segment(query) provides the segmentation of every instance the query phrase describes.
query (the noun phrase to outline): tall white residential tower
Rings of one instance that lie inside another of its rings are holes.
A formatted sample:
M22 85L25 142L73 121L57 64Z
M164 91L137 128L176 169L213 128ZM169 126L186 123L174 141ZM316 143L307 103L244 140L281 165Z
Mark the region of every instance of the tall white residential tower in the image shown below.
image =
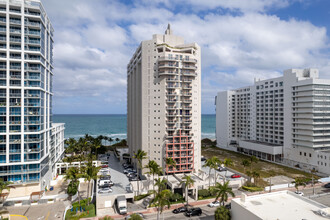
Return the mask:
M42 189L49 184L55 170L55 163L64 153L64 124L52 124L52 108L53 48L53 29L40 0L0 0L0 177L7 181L11 181L17 184L36 184Z
M319 73L317 69L292 69L284 71L283 77L264 80L256 80L254 85L229 91L219 92L216 99L216 134L218 147L224 148L256 156L266 160L281 162L308 170L315 169L321 173L330 174L330 80L319 79Z
M183 38L178 36L173 35L169 25L164 35L155 34L151 40L143 41L137 49L130 61L127 67L127 73L128 87L127 91L128 101L128 144L131 156L140 149L144 150L147 153L149 160L154 160L163 168L166 173L180 173L197 171L200 167L200 161L201 151L200 147L201 135L201 48L195 43L185 44ZM177 167L173 168L166 167L164 160L169 156L175 159ZM149 161L145 160L143 166Z

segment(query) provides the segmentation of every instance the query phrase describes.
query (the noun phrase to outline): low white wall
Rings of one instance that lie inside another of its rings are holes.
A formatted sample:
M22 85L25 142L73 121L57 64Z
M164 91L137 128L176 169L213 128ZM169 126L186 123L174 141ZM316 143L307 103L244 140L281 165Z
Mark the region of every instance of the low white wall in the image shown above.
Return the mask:
M255 143L246 141L239 141L239 146L243 148L248 149L265 153L274 155L281 154L282 154L282 146L271 146L264 144Z

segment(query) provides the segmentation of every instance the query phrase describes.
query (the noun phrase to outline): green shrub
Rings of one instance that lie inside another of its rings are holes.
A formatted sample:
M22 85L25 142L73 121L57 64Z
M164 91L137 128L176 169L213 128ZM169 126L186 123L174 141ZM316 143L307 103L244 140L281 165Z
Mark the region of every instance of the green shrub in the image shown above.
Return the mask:
M231 218L230 211L226 208L223 206L221 206L217 208L215 212L215 220L230 220Z
M170 201L172 202L183 201L184 199L182 195L178 193L175 193L171 195Z
M68 186L67 191L67 193L71 196L75 195L77 193L79 184L79 181L75 182L71 181Z
M139 215L135 213L134 213L131 215L130 216L129 220L143 220L143 218Z
M138 201L145 198L146 197L152 194L148 193L147 194L143 194L136 196L134 196L134 201Z
M198 195L202 197L209 197L211 195L209 190L207 189L200 189L202 190L198 190Z
M263 191L264 189L264 188L252 186L242 186L242 189L247 191L252 192Z
M87 199L85 199L80 201L81 207L86 210L82 213L76 214L76 209L80 210L79 202L75 202L72 204L73 210L73 212L71 212L71 209L67 211L65 219L68 220L73 220L83 218L93 217L96 216L95 208L95 204L91 203L88 207L87 204Z

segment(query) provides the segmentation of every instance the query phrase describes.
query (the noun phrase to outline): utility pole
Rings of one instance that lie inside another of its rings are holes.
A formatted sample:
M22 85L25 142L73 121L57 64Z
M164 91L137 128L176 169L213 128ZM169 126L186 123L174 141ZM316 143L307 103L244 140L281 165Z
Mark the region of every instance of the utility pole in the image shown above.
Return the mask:
M271 192L271 184L272 186L271 182L271 178L270 176L269 182L270 186L269 184L269 192Z

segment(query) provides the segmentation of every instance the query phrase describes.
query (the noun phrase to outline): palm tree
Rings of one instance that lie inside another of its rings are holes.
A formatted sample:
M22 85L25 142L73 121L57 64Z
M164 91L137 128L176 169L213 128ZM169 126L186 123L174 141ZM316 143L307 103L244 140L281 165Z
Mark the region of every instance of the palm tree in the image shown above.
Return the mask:
M187 204L186 204L188 207L188 189L193 186L194 182L195 182L192 178L191 176L187 175L182 178L185 181L181 181L180 184L180 185L185 187L185 195Z
M169 210L171 204L170 201L170 200L172 193L170 190L163 190L157 193L153 202L153 203L157 208L157 220L161 219L160 218L160 214L162 214L165 206L167 206Z
M109 136L108 141L110 142L110 146L111 144L113 141L114 140L110 137Z
M253 170L252 175L255 181L255 185L257 185L258 180L260 176L260 173L256 171L254 171Z
M205 167L209 167L209 190L210 188L211 182L210 173L211 175L211 170L214 169L215 174L214 179L216 184L216 170L221 163L221 162L216 156L212 156L214 157L207 159L204 165L202 166Z
M138 153L134 153L133 159L134 158L136 159L138 163L138 167L140 172L138 173L141 174L142 172L142 163L144 159L147 159L147 153L144 151L140 149L136 152ZM138 179L138 195L140 191L139 186L139 177Z
M159 192L162 191L166 189L167 180L165 179L157 178L154 185L158 187L157 193L161 193Z
M167 168L171 167L175 167L176 166L176 162L175 161L172 157L167 157L165 160L165 162L167 166ZM167 182L168 180L168 176L169 176L167 172Z
M68 181L69 180L70 180L72 184L76 186L78 184L79 184L79 179L81 177L80 170L76 167L70 167L66 172L65 177L64 175L64 180ZM79 207L80 205L80 200L79 185L77 186L78 187L77 191L78 195Z
M250 166L251 164L250 160L246 159L244 159L241 163L241 164L244 168L244 174L246 171L246 167Z
M154 186L155 188L154 182L155 178L154 180L154 175L157 174L157 175L160 174L161 171L159 165L153 160L149 160L148 164L144 167L150 170L148 171L150 172L145 172L148 174L153 176L153 192L154 190Z
M85 169L84 175L83 176L85 177L85 181L88 181L87 198L87 205L89 205L89 201L90 185L90 181L93 179L95 182L96 184L96 180L98 176L99 175L97 175L101 167L95 167L92 161L89 161L86 166Z
M221 202L223 206L226 201L227 203L228 198L228 195L231 195L233 197L236 195L233 192L231 187L229 187L229 181L226 182L222 184L221 183L217 183L215 187L213 189L216 195L215 201L217 201L220 197L220 204Z
M302 178L297 177L296 179L295 177L295 181L291 182L295 184L296 192L298 192L299 186L301 186L305 187L306 185L306 180Z
M3 178L0 178L0 194L2 194L3 190L7 190L9 194L11 188L15 188L14 187L9 185L14 183L8 181L4 181ZM4 199L5 200L5 197L3 197ZM0 201L3 202L4 202L4 201ZM2 197L1 198L2 200Z
M121 141L120 140L118 137L114 140L117 142Z
M228 167L233 164L233 161L229 158L225 158L223 162L224 166L227 167ZM227 170L226 168L225 178L227 175Z
M221 206L217 208L215 212L215 220L229 220L231 219L230 210L223 206Z
M254 163L258 163L259 159L257 157L253 156L251 156L250 159L250 171L252 171L252 164Z

